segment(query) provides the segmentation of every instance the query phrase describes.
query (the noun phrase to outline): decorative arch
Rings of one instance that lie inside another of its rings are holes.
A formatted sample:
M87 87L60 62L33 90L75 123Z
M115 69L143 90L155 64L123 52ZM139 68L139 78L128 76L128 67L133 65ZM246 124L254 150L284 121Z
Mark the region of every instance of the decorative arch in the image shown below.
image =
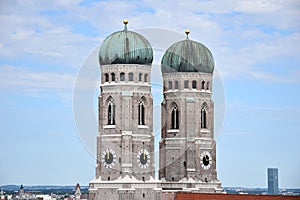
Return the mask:
M168 89L172 89L172 81L169 81L168 84Z
M205 82L204 79L201 83L201 89L203 89L204 91L205 87Z
M148 82L148 74L145 74L144 77L144 82Z
M176 89L180 88L179 87L177 79L175 82L175 87L174 85L175 89Z
M111 96L107 99L106 103L107 101L107 125L115 125L115 117L116 119L115 115L116 111L115 113L116 106L114 102L114 100Z
M126 73L122 72L120 74L120 81L125 81L125 74Z
M133 81L134 79L134 75L131 71L128 75L128 77L129 81Z
M184 82L184 88L187 89L189 88L189 82L190 81L186 80Z
M198 81L194 80L192 82L192 89L197 89L197 82Z
M107 73L106 72L104 76L105 78L105 82L109 82L109 74Z
M111 81L115 81L115 73L111 73Z
M178 106L174 101L171 106L171 129L179 129L179 122L180 124L179 117L179 110Z
M138 105L138 125L143 125L147 124L144 122L146 121L145 118L145 98L143 97L139 100Z
M203 104L201 107L201 128L206 129L207 127L207 111L208 113L207 105L208 104L204 103Z
M141 73L139 73L139 82L142 82L142 78L143 74Z

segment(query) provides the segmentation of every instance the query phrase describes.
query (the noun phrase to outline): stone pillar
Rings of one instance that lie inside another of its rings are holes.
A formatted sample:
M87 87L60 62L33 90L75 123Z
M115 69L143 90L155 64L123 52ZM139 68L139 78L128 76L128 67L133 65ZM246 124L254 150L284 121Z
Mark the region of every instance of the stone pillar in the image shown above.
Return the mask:
M132 130L132 112L133 114L132 107L132 96L133 96L132 92L128 91L123 91L122 94L122 117L121 115L122 123L122 130L129 131L127 130Z
M195 99L190 97L191 98L186 98L186 118L185 116L186 122L186 164L187 162L186 169L186 174L187 178L192 177L194 176L195 172L195 142L194 144L195 136L195 118L196 120L195 111Z
M122 167L121 165L122 171L122 176L124 177L126 174L131 175L132 173L132 131L122 131Z

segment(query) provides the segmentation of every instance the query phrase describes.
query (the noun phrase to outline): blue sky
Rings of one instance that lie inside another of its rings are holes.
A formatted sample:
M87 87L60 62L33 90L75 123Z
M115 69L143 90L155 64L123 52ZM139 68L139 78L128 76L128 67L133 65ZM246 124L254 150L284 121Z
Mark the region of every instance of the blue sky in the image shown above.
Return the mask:
M198 41L209 47L215 58L217 71L221 77L213 84L223 84L224 93L214 95L216 106L226 102L226 116L221 134L217 139L217 163L218 177L224 186L266 187L266 167L279 167L279 187L300 187L300 144L300 77L300 22L299 18L300 4L297 0L273 1L258 0L248 1L231 0L227 1L148 1L102 1L62 0L26 1L16 0L8 1L0 0L0 106L0 139L1 143L0 184L23 184L28 185L43 184L74 185L78 182L85 186L95 175L95 161L89 145L85 143L84 137L94 138L96 134L95 113L79 116L82 101L88 101L94 108L98 91L95 85L100 76L100 72L96 57L97 50L102 40L110 34L123 28L122 20L127 17L130 29L145 32L145 27L161 31L162 36L168 37L168 31L174 33L173 39L178 40L186 28L191 30L190 38ZM163 42L153 45L161 51L156 51L152 77L155 87L154 101L159 105L161 98L159 90L161 79L159 64L163 49L169 46ZM89 88L86 92L86 99L78 99L76 95L77 84L79 80ZM83 73L89 73L90 80L80 80ZM86 123L82 128L79 123ZM87 125L91 129L83 129ZM83 117L87 122L82 122Z

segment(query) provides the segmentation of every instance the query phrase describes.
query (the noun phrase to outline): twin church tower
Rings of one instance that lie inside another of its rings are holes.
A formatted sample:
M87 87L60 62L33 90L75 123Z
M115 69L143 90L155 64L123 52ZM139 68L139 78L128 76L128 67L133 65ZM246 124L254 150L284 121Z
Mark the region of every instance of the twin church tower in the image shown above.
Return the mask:
M96 177L90 182L89 199L96 200L102 199L107 200L164 200L164 193L181 191L192 192L221 192L221 183L217 180L216 163L216 144L214 138L214 105L212 99L212 79L214 67L214 59L209 49L202 44L188 38L189 30L186 39L175 43L168 48L163 56L161 63L161 69L163 77L163 100L161 106L161 140L159 144L159 179L155 178L153 119L153 100L151 92L151 67L153 59L153 50L147 39L141 35L127 29L128 20L124 20L124 30L113 33L104 40L100 48L99 59L101 70L101 77L100 94L98 98L98 121Z

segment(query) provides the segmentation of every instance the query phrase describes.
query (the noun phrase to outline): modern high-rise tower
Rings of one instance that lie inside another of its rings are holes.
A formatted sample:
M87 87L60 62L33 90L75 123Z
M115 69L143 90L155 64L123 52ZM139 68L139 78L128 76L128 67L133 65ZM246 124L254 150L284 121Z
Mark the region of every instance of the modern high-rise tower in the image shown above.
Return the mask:
M268 179L268 194L278 194L278 169L276 168L269 168L267 169Z
M214 60L212 54L208 48L202 44L188 38L189 31L186 30L187 38L172 45L166 50L161 62L161 67L164 86L162 108L162 129L160 147L160 167L159 175L163 189L182 189L191 190L195 192L219 192L221 189L221 183L217 180L216 163L216 143L214 139L214 104L212 98L212 79L214 67Z

